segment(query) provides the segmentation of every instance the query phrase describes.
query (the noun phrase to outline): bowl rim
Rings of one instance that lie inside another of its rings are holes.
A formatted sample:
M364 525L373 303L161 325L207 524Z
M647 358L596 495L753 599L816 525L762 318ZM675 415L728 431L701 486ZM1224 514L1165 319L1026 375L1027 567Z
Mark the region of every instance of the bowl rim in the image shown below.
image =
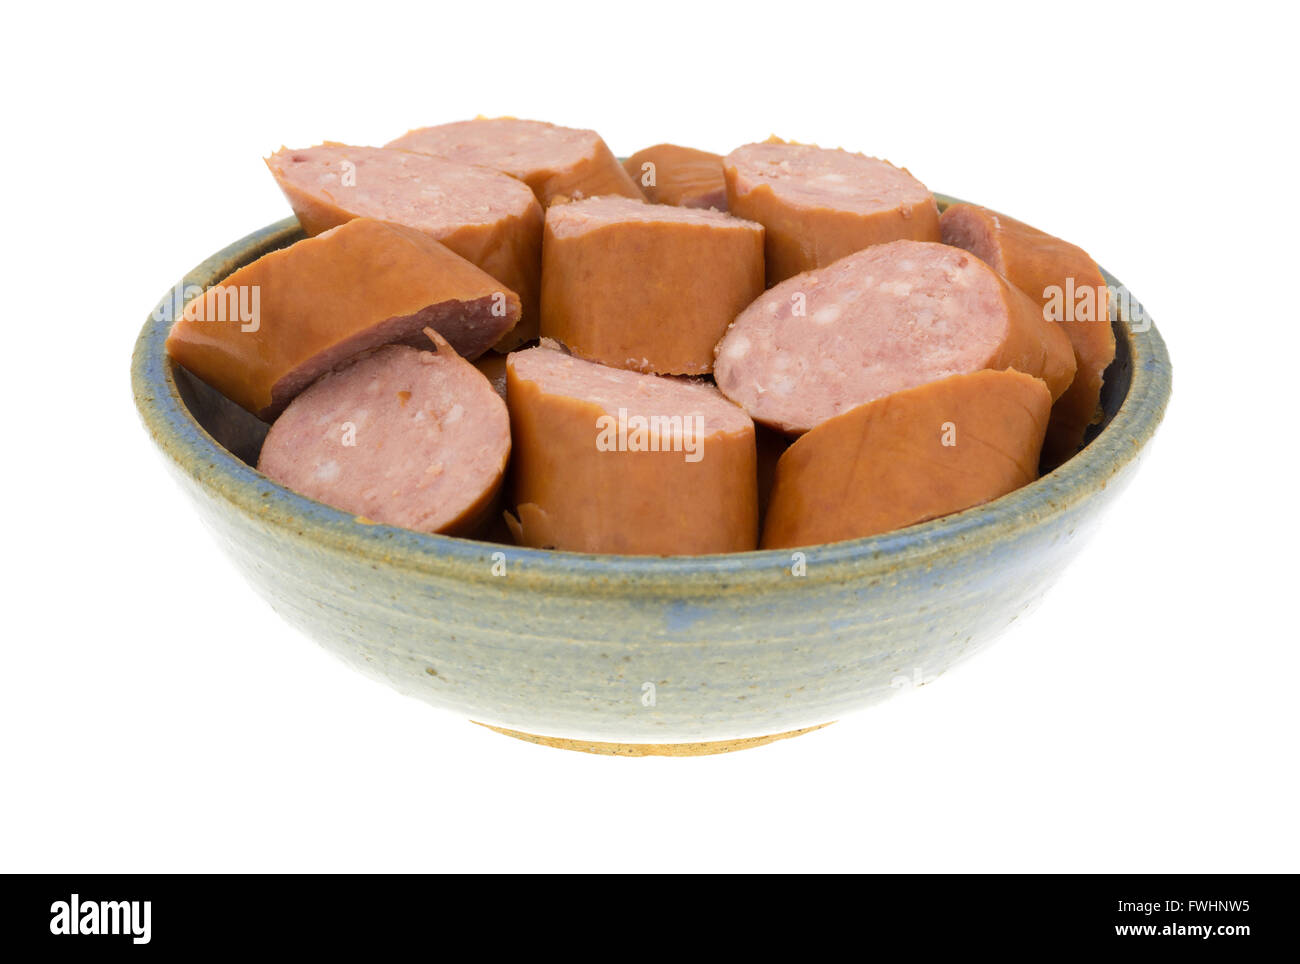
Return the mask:
M166 293L147 318L136 341L132 361L132 385L135 404L147 431L166 457L209 492L247 516L356 557L425 574L488 579L491 561L506 560L512 576L556 588L581 589L595 579L618 577L645 590L656 584L675 590L693 583L706 587L786 576L795 553L803 553L811 577L851 568L857 573L884 572L918 563L958 546L971 548L1016 535L1060 515L1101 490L1136 458L1161 423L1170 395L1173 375L1166 346L1153 322L1140 331L1125 320L1115 324L1116 336L1126 341L1132 370L1128 392L1112 418L1082 451L1045 476L998 499L924 523L868 537L805 547L695 556L640 556L545 550L425 533L366 521L282 487L225 449L197 421L181 399L164 346L174 309L174 293L183 285L210 286L238 267L297 239L302 231L296 218L290 217L258 229L206 258ZM942 208L958 200L935 193ZM1123 286L1102 268L1107 283Z

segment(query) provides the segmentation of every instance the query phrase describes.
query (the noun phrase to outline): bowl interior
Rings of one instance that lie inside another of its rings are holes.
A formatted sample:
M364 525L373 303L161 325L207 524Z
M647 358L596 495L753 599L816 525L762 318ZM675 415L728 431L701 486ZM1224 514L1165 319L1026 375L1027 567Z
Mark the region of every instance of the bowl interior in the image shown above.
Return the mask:
M295 494L253 471L268 426L165 357L164 335L181 306L173 291L151 314L137 344L132 376L138 407L156 443L191 473L200 462L202 480L233 502L264 510L269 501L293 527L310 526L320 537L366 546L384 529L382 550L387 555L396 549L413 565L426 566L443 557L467 557L495 544L357 524L351 516ZM1123 313L1113 321L1117 355L1107 371L1101 400L1104 417L1090 429L1081 452L1039 480L991 503L895 532L814 548L823 561L845 561L933 551L951 536L969 538L982 531L991 538L1001 529L1030 524L1101 487L1134 457L1159 424L1169 395L1171 380L1167 353L1154 325L1134 326ZM510 546L509 553L562 579L606 572L611 564L622 573L646 576L714 576L723 572L744 575L766 566L761 557L790 555L783 550L686 557L623 557L550 552ZM187 275L182 284L208 287L240 267L304 237L296 219L288 218L260 230L217 253ZM1108 284L1122 289L1116 278L1103 271ZM937 195L941 208L957 200Z
M197 423L222 447L248 465L254 467L269 426L220 394L180 366L168 360L170 372L185 407ZM1116 318L1112 323L1116 337L1116 357L1105 373L1101 401L1103 418L1089 428L1085 440L1085 447L1110 423L1126 397L1132 380L1132 359L1124 322ZM227 275L270 251L287 246L306 237L300 229L281 232L269 246L251 246L245 256L231 263ZM941 208L952 201L941 197ZM215 277L212 283L223 280ZM1107 272L1107 280L1113 280Z

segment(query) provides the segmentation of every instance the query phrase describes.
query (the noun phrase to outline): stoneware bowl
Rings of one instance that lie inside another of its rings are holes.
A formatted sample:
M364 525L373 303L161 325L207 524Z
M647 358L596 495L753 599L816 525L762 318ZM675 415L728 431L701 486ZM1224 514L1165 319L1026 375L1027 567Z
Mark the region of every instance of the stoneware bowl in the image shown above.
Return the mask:
M135 348L131 381L143 423L198 511L250 584L283 618L360 671L410 696L534 743L605 753L689 755L744 748L813 729L876 703L912 682L931 679L983 647L1046 592L1132 476L1165 410L1171 388L1171 367L1163 340L1149 322L1116 321L1117 359L1106 375L1103 422L1081 453L1037 482L986 505L889 534L804 550L671 558L592 555L537 550L420 533L369 523L289 491L253 468L265 427L167 360L163 341L181 298L179 285L149 315ZM303 237L292 217L251 234L193 268L181 284L206 288L257 257Z

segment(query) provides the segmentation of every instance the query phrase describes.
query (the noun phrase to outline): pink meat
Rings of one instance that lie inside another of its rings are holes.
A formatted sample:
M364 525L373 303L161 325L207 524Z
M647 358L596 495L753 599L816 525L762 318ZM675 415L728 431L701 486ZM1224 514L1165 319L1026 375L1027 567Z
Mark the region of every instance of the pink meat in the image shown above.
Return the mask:
M738 316L717 347L714 374L719 388L757 421L791 434L802 433L835 415L888 394L951 375L986 368L1006 345L1018 320L1008 316L1006 286L978 259L957 249L929 242L898 241L870 247L822 268L792 277L764 293Z
M539 121L510 118L481 118L413 130L389 143L387 147L435 154L465 163L482 165L521 177L537 168L560 168L592 153L601 142L599 135L591 130L570 128Z
M506 407L487 379L439 338L437 351L423 351L407 346L384 346L321 378L297 397L270 428L257 465L263 473L301 494L372 521L428 532L469 533L484 519L499 489L510 451L510 434Z
M499 171L410 151L328 144L302 149L281 149L266 162L277 177L311 195L323 196L354 215L405 224L441 240L468 225L495 225L507 218L526 219L538 202L525 184Z
M745 432L751 425L750 417L706 382L684 378L666 377L609 367L573 357L545 344L539 347L514 353L506 357L519 378L537 383L550 393L597 405L606 413L615 416L622 410L629 417L648 417L666 415L687 417L702 416L710 434L732 434Z
M896 167L887 161L847 151L779 141L769 141L746 145L731 152L724 160L725 166L735 169L735 189L742 197L766 184L779 199L801 207L837 210L855 214L865 214L934 203L931 192L905 169Z

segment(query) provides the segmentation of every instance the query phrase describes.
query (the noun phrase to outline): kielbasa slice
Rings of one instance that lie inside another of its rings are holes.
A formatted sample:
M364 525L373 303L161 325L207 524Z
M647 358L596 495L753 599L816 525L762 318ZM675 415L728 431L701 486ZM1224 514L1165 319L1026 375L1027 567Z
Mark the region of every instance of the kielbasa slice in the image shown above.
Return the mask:
M332 144L296 150L282 149L265 161L308 235L315 235L359 216L398 223L422 231L501 282L520 297L522 312L519 324L505 334L500 348L504 351L536 336L543 211L528 186L501 172L413 152Z
M825 266L849 254L875 244L897 240L940 241L939 214L932 192L905 169L861 154L775 140L741 146L724 159L728 207L733 214L762 223L766 229L767 285L773 285L799 273Z
M763 226L719 212L650 204L626 198L606 197L554 206L547 210L543 249L541 334L563 343L577 356L616 367L670 374L706 374L712 370L714 345L737 314L763 291Z
M790 278L765 293L739 315L717 347L714 376L721 391L758 421L794 436L861 404L953 374L1011 367L1043 379L1058 398L1070 383L1076 363L1068 340L1058 326L1044 320L1039 306L976 257L951 245L903 240L869 247L823 268Z
M173 359L228 398L270 422L294 396L323 373L364 350L394 342L427 343L420 331L427 325L442 334L459 354L472 359L483 353L516 324L521 311L517 294L419 230L359 217L314 237L272 252L231 274L222 283L190 301L168 335L167 351ZM245 321L230 306L255 308L255 318Z
M943 242L970 251L1043 307L1048 318L1054 299L1069 312L1057 321L1071 342L1078 372L1067 390L1054 404L1043 452L1045 466L1053 467L1077 452L1088 426L1097 419L1104 372L1114 358L1116 346L1110 321L1108 287L1096 262L1081 248L1006 216L978 206L963 203L948 206L941 218Z
M813 545L873 535L929 520L995 499L1035 480L1052 399L1044 381L1013 370L984 371L952 376L877 399L829 419L796 440L780 458L764 524L762 548L771 549Z
M643 149L624 160L624 168L650 202L688 207L726 209L726 188L721 155L678 145L664 143Z
M320 378L294 399L272 426L261 451L258 468L268 476L299 493L372 521L431 533L470 534L486 521L501 485L510 451L509 422L505 404L475 367L458 356L443 339L436 338L436 352L399 345L383 346Z
M507 359L508 401L514 443L513 484L517 511L516 540L522 545L584 552L653 555L688 555L753 550L758 536L754 426L748 416L707 384L605 367L542 346L509 354Z
M476 164L502 171L525 182L545 207L558 200L571 200L612 194L641 199L643 195L596 131L569 128L538 121L509 118L479 118L413 130L385 146L446 157L463 163Z

